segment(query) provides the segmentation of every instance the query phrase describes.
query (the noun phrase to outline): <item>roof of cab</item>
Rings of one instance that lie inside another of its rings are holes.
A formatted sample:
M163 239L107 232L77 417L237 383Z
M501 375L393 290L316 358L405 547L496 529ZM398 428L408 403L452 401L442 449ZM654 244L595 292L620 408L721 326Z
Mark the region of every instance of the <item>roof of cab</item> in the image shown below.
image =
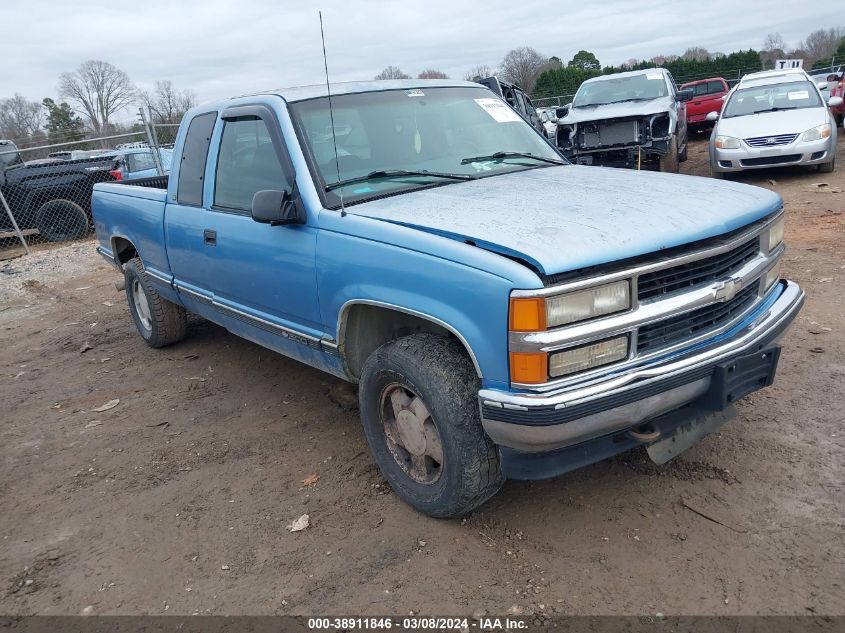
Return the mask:
M383 80L348 82L343 82L331 84L331 96L357 93L431 88L452 87L468 87L485 88L481 85L474 82L455 80L410 79L406 80ZM317 84L313 85L284 88L267 91L259 94L275 94L290 102L300 101L327 96L327 89L326 84Z
M810 80L809 75L802 69L797 68L795 69L788 69L761 71L748 74L742 77L738 85L743 87L767 85L791 82L798 80Z
M582 83L591 83L599 81L604 81L614 79L621 77L629 77L641 75L649 73L659 73L665 76L668 73L667 69L654 67L655 68L650 68L623 72L597 76L586 80Z

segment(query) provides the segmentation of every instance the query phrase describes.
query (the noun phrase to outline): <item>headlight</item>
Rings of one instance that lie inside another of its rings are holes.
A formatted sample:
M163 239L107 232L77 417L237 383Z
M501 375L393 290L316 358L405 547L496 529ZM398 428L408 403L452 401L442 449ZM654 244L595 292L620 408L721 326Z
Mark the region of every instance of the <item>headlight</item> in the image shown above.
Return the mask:
M631 307L630 283L628 279L582 290L549 297L532 297L528 298L512 297L510 301L509 330L515 332L526 332L539 331L627 310Z
M718 135L715 139L715 147L718 149L738 149L740 145L739 139L732 137L728 136Z
M549 374L553 378L580 372L626 359L628 354L628 336L622 336L551 354L549 361Z
M770 289L780 278L780 263L778 263L768 271L765 278L764 287L766 291Z
M782 242L784 237L785 219L782 217L770 226L768 234L768 252L770 252Z
M801 141L807 142L810 141L815 141L827 138L831 136L831 124L824 124L805 131L801 137Z

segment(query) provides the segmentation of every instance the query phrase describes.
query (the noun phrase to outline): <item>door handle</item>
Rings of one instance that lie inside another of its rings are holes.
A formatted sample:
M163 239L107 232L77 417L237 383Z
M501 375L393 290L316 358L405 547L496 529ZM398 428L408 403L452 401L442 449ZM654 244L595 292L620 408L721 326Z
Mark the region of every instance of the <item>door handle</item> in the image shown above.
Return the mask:
M216 231L212 230L205 229L203 233L204 243L207 245L216 245L217 241L217 235Z

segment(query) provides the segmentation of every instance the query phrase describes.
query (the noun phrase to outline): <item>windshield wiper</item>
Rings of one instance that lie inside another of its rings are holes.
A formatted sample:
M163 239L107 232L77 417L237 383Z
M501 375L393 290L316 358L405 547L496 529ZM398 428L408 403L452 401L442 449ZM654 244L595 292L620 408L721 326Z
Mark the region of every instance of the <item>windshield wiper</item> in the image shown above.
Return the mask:
M375 170L364 176L346 179L327 184L324 188L327 192L337 188L352 184L367 182L371 180L390 178L396 178L412 176L432 177L455 180L473 180L475 177L471 175L429 171L425 170Z
M539 156L525 152L510 152L500 151L489 155L465 158L460 161L462 165L471 163L491 161L500 161L509 158L525 158L553 164L565 165L566 163L560 160Z
M753 114L757 114L762 113L780 111L798 109L798 106L792 106L778 107L776 106L771 108L753 111Z

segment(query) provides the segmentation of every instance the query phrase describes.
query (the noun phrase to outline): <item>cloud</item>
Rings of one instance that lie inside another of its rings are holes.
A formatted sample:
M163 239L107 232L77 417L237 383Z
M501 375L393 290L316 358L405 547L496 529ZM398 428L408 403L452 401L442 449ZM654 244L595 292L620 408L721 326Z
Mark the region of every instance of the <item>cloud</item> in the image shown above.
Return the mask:
M815 29L831 26L830 17L841 14L838 3L828 0L806 3L796 12L794 0L710 0L703 2L656 0L647 4L616 0L594 3L543 4L496 0L464 2L446 1L325 0L322 5L332 81L370 79L386 65L396 65L412 76L426 68L438 68L457 78L476 64L498 65L508 49L525 45L566 60L581 48L594 52L603 64L618 64L628 59L683 52L688 46L699 45L720 52L759 47L768 32L780 32L791 46ZM150 88L154 81L169 79L180 88L194 89L201 101L284 86L323 82L323 65L317 8L286 0L147 0L136 8L90 1L8 0L0 7L0 62L2 69L0 97L19 92L34 100L55 95L58 75L90 58L107 60L124 70L141 87Z

